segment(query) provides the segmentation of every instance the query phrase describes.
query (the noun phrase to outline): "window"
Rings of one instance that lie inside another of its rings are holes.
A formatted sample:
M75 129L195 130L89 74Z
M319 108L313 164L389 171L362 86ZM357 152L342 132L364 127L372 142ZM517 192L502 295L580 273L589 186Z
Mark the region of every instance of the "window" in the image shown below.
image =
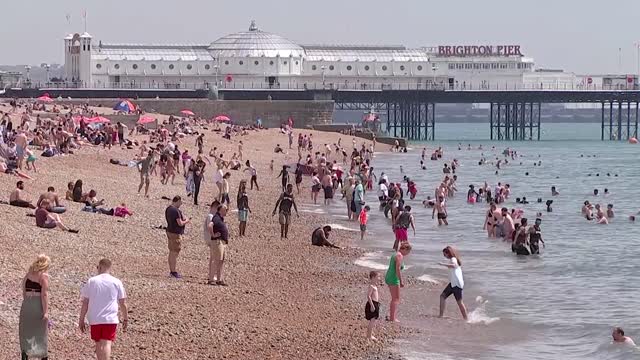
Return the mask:
M401 71L404 71L405 70L405 66L403 65L401 65L400 68Z
M96 68L99 69L103 68L102 67L102 65L100 64L96 64Z
M334 65L330 65L329 68L329 70L333 71L335 69Z
M186 68L188 69L186 70L192 70L192 68L193 68L191 64L188 64Z
M156 69L156 65L155 64L151 64L151 66L150 66L152 70L155 70Z
M91 46L89 43L87 46L87 50L90 51L91 50Z
M295 65L298 65L300 63L297 61L295 61Z
M477 63L474 63L473 65L473 69L477 69L475 70L481 69L481 64Z
M383 65L382 68L383 71L386 71L387 70L387 66L385 65Z
M492 69L496 69L498 68L498 64L496 63L492 63L491 66Z
M417 68L418 71L422 71L423 68L420 64Z
M489 69L490 67L491 66L487 63L483 63L482 66L483 69Z
M268 63L272 66L275 64L273 63L275 62L271 61ZM314 68L314 70L315 70L315 69Z
M257 61L254 61L254 65L257 65L255 66L259 65L259 61L255 60Z
M240 62L239 60L239 65L243 65L244 64L242 60Z
M347 71L351 71L352 70L352 66L350 65L346 67Z
M168 68L171 70L175 69L174 68L174 65L172 64L170 64Z
M451 70L455 69L456 65L457 64L449 63L448 66L449 69ZM421 70L420 68L419 70Z
M285 66L286 64L287 66L288 62L286 60L283 62Z
M211 68L209 64L206 64L204 68L206 69L204 70L210 70L210 68Z
M370 69L370 68L367 64L364 68L365 71L369 71Z
M225 61L224 63L225 65L229 65L229 61Z
M138 69L138 65L137 64L133 64L132 67L135 71L136 70Z
M312 69L313 71L317 70L317 66L316 65L312 65Z
M120 67L120 65L119 64L115 64L114 67L115 69L119 69Z

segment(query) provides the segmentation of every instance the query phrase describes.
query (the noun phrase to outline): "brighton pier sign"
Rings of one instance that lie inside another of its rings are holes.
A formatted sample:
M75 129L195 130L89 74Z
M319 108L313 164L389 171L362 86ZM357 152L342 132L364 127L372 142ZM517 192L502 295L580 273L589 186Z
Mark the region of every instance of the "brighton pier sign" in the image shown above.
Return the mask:
M519 45L499 45L495 46L491 45L479 45L481 46L474 45L472 46L468 45L466 46L438 46L438 54L441 56L463 57L470 56L523 56Z

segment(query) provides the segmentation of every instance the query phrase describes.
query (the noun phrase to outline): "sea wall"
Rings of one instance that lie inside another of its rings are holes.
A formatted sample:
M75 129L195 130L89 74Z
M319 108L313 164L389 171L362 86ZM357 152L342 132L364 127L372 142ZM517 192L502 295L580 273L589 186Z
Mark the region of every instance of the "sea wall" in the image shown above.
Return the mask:
M294 121L294 127L300 128L315 124L332 124L334 101L296 101L222 100L192 99L141 99L133 101L147 112L155 112L164 114L181 116L180 111L187 109L193 111L198 117L209 118L222 114L229 116L235 124L253 124L259 116L262 120L263 126L270 127L277 127L291 117ZM111 108L117 103L117 99L69 99L57 101L55 103L72 104L83 104L88 102L92 106L101 106Z

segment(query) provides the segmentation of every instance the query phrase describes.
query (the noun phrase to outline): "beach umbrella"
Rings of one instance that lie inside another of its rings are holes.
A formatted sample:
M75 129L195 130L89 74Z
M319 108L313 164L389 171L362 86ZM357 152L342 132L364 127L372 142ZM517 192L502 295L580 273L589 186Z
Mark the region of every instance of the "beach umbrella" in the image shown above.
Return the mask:
M221 122L230 122L231 120L228 116L224 115L219 115L214 118L214 121Z
M196 114L192 111L187 109L183 109L185 110L180 111L181 114L189 116L193 116Z
M144 124L151 123L156 121L156 119L150 116L142 116L142 114L137 122L139 124Z
M134 104L130 101L126 99L119 101L114 107L113 110L125 112L129 113L137 111L136 110L136 105Z
M372 114L370 113L365 115L364 120L366 122L372 122L376 120L376 118L375 114Z
M45 102L49 103L54 101L51 97L50 98L48 93L45 93L45 94L37 98L38 101Z
M90 124L95 123L110 123L111 121L110 119L100 116L95 116L97 117L89 118L84 118L84 120L85 122Z

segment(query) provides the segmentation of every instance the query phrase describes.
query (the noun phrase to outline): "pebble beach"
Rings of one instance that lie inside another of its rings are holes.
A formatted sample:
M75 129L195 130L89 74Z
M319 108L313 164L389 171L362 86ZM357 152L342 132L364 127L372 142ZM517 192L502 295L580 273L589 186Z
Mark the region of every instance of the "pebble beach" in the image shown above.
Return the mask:
M159 176L152 176L148 199L138 194L139 174L135 168L110 164L109 159L130 161L139 150L85 146L72 155L37 159L38 172L27 171L35 180L25 180L25 193L33 203L52 185L63 200L68 182L82 179L86 190L94 189L110 208L125 202L135 215L123 218L81 211L82 204L63 201L69 210L60 217L68 227L81 230L79 234L37 228L29 210L0 204L0 294L0 359L16 358L19 354L18 318L22 296L20 284L28 266L39 253L51 256L49 357L56 359L81 359L94 357L93 342L77 329L81 285L93 275L99 258L107 257L113 261L113 275L121 279L127 291L129 314L128 332L119 332L113 347L113 359L395 359L388 346L397 329L385 323L378 333L379 342L370 342L365 337L366 322L362 319L368 271L352 264L362 253L354 233L338 230L331 232L331 240L345 249L320 248L311 245L310 236L314 229L329 222L310 202L310 178L306 176L296 200L301 209L299 218L294 217L288 240L280 240L278 219L270 216L280 192L280 181L276 177L282 165L297 162L297 149L288 149L287 136L275 129L257 131L225 141L218 133L205 130L205 153L215 146L229 158L237 149L240 139L244 144L244 160L249 159L258 172L260 191L248 190L252 213L249 218L246 237L239 237L237 215L232 211L226 218L230 231L229 252L225 267L227 287L207 286L208 249L203 240L203 222L216 192L212 178L216 165L207 165L198 207L185 194L185 179L177 174L174 185L161 185ZM170 279L168 275L166 234L157 226L166 225L163 212L174 195L183 196L182 212L194 220L187 228L178 264L183 280ZM352 141L349 136L294 128L294 132L312 133L316 144ZM19 178L0 173L0 199L6 201ZM250 180L247 172L231 170L231 194L234 199L240 179ZM178 146L196 154L195 136L186 136ZM274 154L276 143L285 149L285 154ZM275 165L272 173L268 167L272 159ZM140 142L148 136L134 137ZM8 106L0 106L6 113ZM232 199L231 211L236 207Z

